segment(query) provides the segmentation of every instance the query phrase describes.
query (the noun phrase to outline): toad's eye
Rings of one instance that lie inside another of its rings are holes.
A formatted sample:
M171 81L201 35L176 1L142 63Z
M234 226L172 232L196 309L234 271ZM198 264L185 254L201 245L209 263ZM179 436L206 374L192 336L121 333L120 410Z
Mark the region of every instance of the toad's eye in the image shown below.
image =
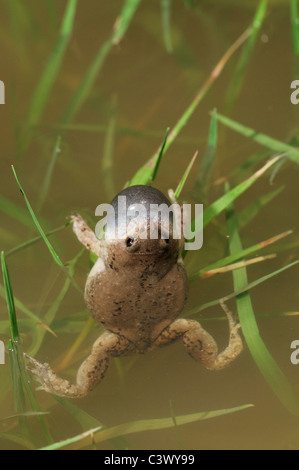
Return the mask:
M134 238L130 237L129 236L126 240L126 245L127 247L131 247L132 246L134 242Z

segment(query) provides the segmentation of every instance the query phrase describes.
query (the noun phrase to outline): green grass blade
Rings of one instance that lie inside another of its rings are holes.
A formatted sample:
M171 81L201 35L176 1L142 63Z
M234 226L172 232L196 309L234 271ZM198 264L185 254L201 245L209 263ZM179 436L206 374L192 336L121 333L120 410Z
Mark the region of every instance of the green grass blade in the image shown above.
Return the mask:
M127 434L139 432L156 430L169 428L173 428L173 417L168 418L143 420L126 423L102 430L101 429L93 432L93 441L97 443L105 441L114 437L127 435ZM210 419L232 413L244 410L254 405L248 404L236 407L220 410L202 412L186 415L176 417L176 422L177 426L202 420ZM51 446L44 447L42 450L51 450L61 448L67 446L72 449L78 449L90 445L91 441L91 433L82 437L82 435L72 437L73 442L72 443L68 440L56 443Z
M57 159L58 155L61 151L60 147L61 143L61 136L58 136L56 142L54 149L52 153L46 173L43 181L41 185L41 189L38 200L37 205L37 212L38 214L41 210L48 194L51 183L53 173Z
M9 317L11 328L11 333L13 341L19 341L20 338L18 328L15 309L14 299L10 282L9 275L5 259L5 256L3 250L1 253L1 263L3 276L4 286Z
M112 200L115 194L115 188L113 176L114 152L115 133L116 121L116 96L113 96L112 103L107 130L104 143L103 156L101 160L101 169L102 167L101 175L103 183L105 187L106 194L109 199Z
M46 65L31 101L27 119L28 126L32 127L36 126L39 122L48 99L53 85L56 78L68 44L72 32L73 26L77 3L77 0L68 0L60 31L59 37L55 48L49 60Z
M75 287L81 294L83 292L71 275L60 259L59 255L57 254L52 245L49 241L38 220L23 189L21 185L16 172L12 164L12 169L16 180L21 192L25 200L27 207L35 225L46 245L55 262L63 269L64 273L68 276Z
M9 343L9 354L11 365L15 405L16 412L19 414L19 422L22 435L25 439L29 439L29 432L26 419L24 415L26 411L26 404L24 390L29 401L31 407L33 411L39 412L40 410L31 387L27 371L25 367L22 348L21 346L16 315L14 300L4 253L1 251L1 262L8 309L12 339ZM48 443L53 441L51 436L42 416L37 415Z
M6 257L7 257L30 246L42 240L42 236L38 236L31 239L12 248L6 252ZM45 233L46 237L48 237L64 229L69 226L71 222L67 221L64 225L60 226Z
M171 0L161 0L162 25L163 29L163 37L166 50L168 53L172 53L173 49L171 37L170 23L171 13Z
M67 294L69 290L70 286L72 282L74 270L77 263L82 255L85 251L85 247L68 263L68 274L69 274L56 298L51 304L49 308L43 317L41 323L48 327L41 328L36 331L36 335L34 343L31 348L29 352L30 356L35 356L42 344L45 335L48 330L53 333L50 327L62 302ZM80 293L83 294L83 292Z
M229 48L222 57L216 65L206 80L201 87L191 103L176 123L172 129L168 137L167 141L165 145L165 152L174 141L182 129L187 123L197 108L199 104L202 100L211 87L215 80L218 78L227 62L237 49L247 40L251 33L251 29L247 28L241 35ZM159 148L142 168L146 168L147 167L152 168L154 165L158 154L160 150Z
M206 191L208 187L211 173L215 159L216 155L217 141L217 112L215 108L212 112L207 147L201 162L199 171L197 175L193 193L199 198L205 197Z
M285 376L269 352L260 335L252 306L249 292L245 292L240 295L237 295L236 299L239 317L245 339L249 349L259 369L270 387L282 404L292 413L299 417L299 401ZM227 227L228 227L230 251L233 254L238 251L242 250L242 247L232 206L230 208L227 214ZM234 288L237 292L248 284L247 278L246 267L239 269L233 273Z
M278 156L270 160L261 168L252 175L247 179L236 186L221 197L209 206L204 212L204 227L209 223L220 213L226 208L237 198L255 183L269 168L277 162L281 158Z
M189 310L189 311L185 312L184 316L188 317L193 315L208 308L213 307L219 305L220 301L225 302L239 295L244 293L266 281L288 269L289 269L298 264L299 264L299 259L289 264L258 279L247 284L242 288L224 296L208 302L199 306ZM240 269L242 268L237 268Z
M18 353L16 347L16 343L9 339L9 356L11 368L11 372L13 385L13 389L15 410L18 416L19 428L23 439L30 441L30 435L27 423L27 420L23 414L26 410L26 404L25 399L20 372L18 364Z
M113 44L119 44L126 32L141 1L142 0L125 0L123 8L120 14L115 23L113 32L112 39Z
M32 228L33 222L32 224L32 219L26 210L7 199L1 195L0 196L0 210L14 219L18 221L22 224L27 227Z
M93 61L87 71L78 87L61 119L60 124L64 125L70 122L74 117L86 99L108 54L114 45L119 43L127 30L138 6L141 0L126 0L122 10L115 24L111 37L103 44L101 46Z
M297 0L291 0L290 3L291 23L292 38L293 52L296 56L299 54L299 22L298 9Z
M257 9L252 22L252 32L248 40L245 44L239 61L236 67L236 70L232 81L226 96L227 96L227 107L229 111L232 109L233 104L238 96L240 92L245 76L245 70L248 65L254 46L258 38L261 27L266 13L268 0L261 0L258 5Z
M205 275L207 272L217 268L220 268L233 263L242 259L247 256L264 248L274 243L284 237L292 233L292 231L288 231L283 233L269 239L253 245L252 246L237 252L221 259L205 267L194 273L189 277L189 281L193 282L194 281L200 278L209 277Z
M167 128L162 144L159 150L154 159L148 162L139 169L132 178L129 185L131 186L141 184L146 185L150 181L154 181L156 177L159 166L163 155L167 140L169 132L169 128Z
M23 189L21 185L16 172L13 165L12 164L12 169L16 180L21 192L24 197L27 207L35 225L40 234L49 250L54 260L60 267L64 267L59 257L55 251L53 247L47 238L37 218Z
M79 422L81 426L83 431L87 431L91 428L103 429L105 427L102 423L85 411L83 410L75 404L64 398L53 395L53 398L62 406ZM116 449L129 449L130 445L128 441L121 437L116 437L111 439L112 443Z
M175 198L178 199L191 170L196 159L198 154L198 151L196 151L191 160L188 166L179 183L175 191Z
M284 185L275 190L268 193L264 194L258 198L237 214L236 215L238 223L238 228L242 228L254 219L260 212L262 208L263 208L284 190ZM279 163L277 163L275 167L277 167Z
M270 160L261 168L252 175L247 179L222 196L217 200L211 204L208 208L204 210L203 217L203 228L207 226L212 220L224 210L236 199L249 188L273 165L282 157L278 156ZM188 234L193 233L193 235L186 236L186 240L193 240L195 235L194 236L195 229L198 225L201 229L201 224L195 219L193 219L190 225ZM187 251L183 250L181 255L186 256Z
M242 135L251 139L257 143L266 147L270 149L275 152L284 152L287 154L285 156L298 164L299 162L299 150L290 145L273 138L267 135L261 133L251 128L245 126L225 116L218 113L217 118L220 122L226 126Z
M150 180L153 182L155 179L157 175L160 164L163 154L167 140L170 128L167 128L163 142L161 146L161 148L155 163L152 174L150 176Z
M112 47L112 41L113 40L109 39L102 45L99 51L94 60L88 69L86 73L73 96L62 117L60 121L60 125L64 125L69 123L74 117L86 99L104 62L106 58Z

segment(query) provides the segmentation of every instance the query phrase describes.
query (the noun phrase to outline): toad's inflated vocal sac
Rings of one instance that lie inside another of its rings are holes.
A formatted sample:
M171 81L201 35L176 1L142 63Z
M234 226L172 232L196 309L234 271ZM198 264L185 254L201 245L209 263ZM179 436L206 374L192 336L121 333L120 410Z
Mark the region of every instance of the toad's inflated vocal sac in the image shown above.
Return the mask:
M134 221L129 218L120 218L118 229L119 237L110 237L108 229L103 239L99 240L81 217L77 215L72 216L74 232L81 243L99 257L88 275L85 290L85 301L90 312L96 321L103 325L106 330L94 343L91 353L78 369L76 385L58 376L47 364L42 364L25 354L33 366L29 369L36 376L43 390L60 396L74 398L84 396L102 380L108 367L109 358L147 352L181 338L189 355L210 370L219 370L229 365L242 351L242 341L238 331L239 327L227 311L230 333L227 349L218 354L217 344L197 321L177 318L184 306L188 291L188 283L185 268L180 257L181 241L172 235L176 216L171 219L167 237L163 236L163 224L160 217L156 220L158 231L158 238L151 239L149 235L151 204L163 204L171 205L169 200L158 190L148 186L137 185L125 189L115 197L111 204L117 212L118 195L126 196L126 205L142 204L146 207L145 216Z

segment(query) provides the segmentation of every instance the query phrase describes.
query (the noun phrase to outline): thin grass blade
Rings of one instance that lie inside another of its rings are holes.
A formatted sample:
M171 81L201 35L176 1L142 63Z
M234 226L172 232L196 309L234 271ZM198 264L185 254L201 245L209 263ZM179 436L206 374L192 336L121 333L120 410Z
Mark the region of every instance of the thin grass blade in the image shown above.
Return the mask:
M204 210L203 217L203 227L202 227L201 220L197 220L196 218L192 220L186 237L187 240L193 240L196 234L196 230L198 227L203 228L205 227L218 215L225 209L236 199L251 186L255 182L273 165L282 157L278 155L278 156L270 160L261 168L252 175L247 179L222 196L217 200L211 204L208 208ZM185 257L187 253L184 249L182 252L182 256Z
M60 125L66 125L73 119L88 96L93 85L106 58L114 45L120 42L127 30L132 20L136 10L141 0L126 0L121 12L115 23L111 37L105 42L101 46L93 61L87 71L73 96L60 121Z
M217 112L215 108L212 112L207 147L201 162L198 174L197 175L196 180L193 191L192 191L197 198L206 198L206 191L208 187L211 173L215 159L216 155L217 143Z
M151 181L155 180L158 170L164 151L166 144L169 132L169 128L167 128L162 144L155 158L147 163L138 170L132 178L129 184L131 186L141 184L147 184Z
M103 183L105 187L106 194L109 199L112 200L115 194L115 188L113 176L114 150L115 135L116 119L116 112L117 108L116 97L115 95L112 99L112 103L111 108L107 130L104 143L103 156L101 160L101 169L102 167L101 175Z
M247 40L251 33L251 28L247 28L241 35L229 48L224 54L201 87L191 103L176 123L172 130L169 134L165 148L165 152L174 141L182 129L187 123L197 108L199 104L202 100L211 87L214 82L220 75L224 67L230 58L241 45ZM152 168L154 165L160 150L160 147L154 154L147 162L142 168L146 168L147 167Z
M53 247L46 236L37 218L23 189L21 185L16 172L13 165L12 164L12 169L16 180L22 194L25 200L27 207L35 225L40 234L49 250L54 260L60 267L64 267L62 262L61 262L60 258L55 251Z
M173 51L170 26L171 12L171 0L160 0L161 2L162 25L163 31L163 35L164 43L166 50L168 53L172 53Z
M227 97L227 108L230 113L232 107L238 96L242 87L245 77L245 71L247 67L260 31L266 13L268 0L261 0L258 5L257 9L252 22L252 32L248 40L244 46L241 56L238 62L234 76L228 91L226 95Z
M72 31L77 4L77 0L68 0L60 31L59 37L55 48L43 72L32 99L28 113L27 121L29 126L33 127L39 122L46 103L49 98L52 86L57 76L59 68L63 59Z
M249 349L259 369L270 387L282 404L294 415L299 416L299 401L287 379L266 347L260 335L258 327L253 310L249 292L248 291L236 296L237 307L239 318L244 336ZM232 205L227 212L227 225L230 238L229 237L230 252L233 254L238 251L242 250L241 242ZM234 287L237 292L242 289L248 284L247 277L246 268L242 268L233 272Z
M74 436L72 445L70 445L70 440L62 441L51 446L44 447L42 450L48 450L60 448L67 446L70 449L76 449L91 445L91 436L96 443L105 441L114 437L127 435L133 433L154 430L170 428L174 427L173 417L166 418L143 420L126 423L102 430L94 431L88 435L81 438L78 436ZM220 410L202 412L186 415L176 417L176 422L177 426L201 420L209 419L236 412L241 411L253 406L254 405L248 404L236 407Z
M178 199L184 186L187 179L195 161L198 155L198 151L196 151L191 160L188 166L179 183L175 191L175 198Z
M291 23L292 38L293 52L295 55L299 55L299 24L298 7L297 0L291 0L290 3Z
M198 279L201 278L209 277L209 271L215 270L215 269L223 267L240 260L251 254L264 248L271 245L281 239L293 233L292 231L287 231L258 243L246 249L243 249L240 251L223 258L220 260L209 265L209 266L205 267L194 273L189 277L189 281L193 282Z
M285 157L290 159L298 164L299 162L299 150L294 147L293 146L273 138L265 134L263 134L254 129L245 126L225 116L218 113L217 118L221 123L244 136L249 138L256 142L270 149L275 152L285 152Z
M77 4L77 0L68 0L63 19L58 39L56 46L45 67L42 74L30 104L29 111L28 109L27 124L29 130L36 126L40 121L47 102L50 96L51 90L56 78L72 33ZM23 144L25 148L28 144L31 137L30 133L25 136Z
M57 159L58 156L61 150L60 145L61 147L61 136L58 136L56 142L46 173L43 181L41 185L41 189L38 200L37 204L37 208L36 210L38 214L41 210L43 206L49 191L51 183L53 173Z

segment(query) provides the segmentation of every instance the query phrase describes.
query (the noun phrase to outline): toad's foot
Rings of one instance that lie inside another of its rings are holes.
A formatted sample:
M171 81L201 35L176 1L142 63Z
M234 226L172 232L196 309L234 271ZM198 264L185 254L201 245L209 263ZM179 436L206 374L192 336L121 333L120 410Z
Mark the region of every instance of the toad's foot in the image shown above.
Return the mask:
M223 303L221 305L227 315L229 326L229 344L222 352L218 353L218 348L216 343L212 336L195 320L179 319L175 320L171 325L164 329L153 345L152 350L156 347L165 345L177 339L182 338L186 349L188 353L192 358L201 363L209 370L220 370L230 365L239 355L243 348L243 343L239 332L240 324L236 323L233 318L231 313Z
M41 363L24 352L25 358L31 363L32 367L26 367L37 379L41 384L36 390L43 390L50 393L60 396L72 398L85 396L87 392L84 388L77 385L71 384L68 380L60 378L51 368L47 363Z
M48 364L41 364L35 359L24 353L24 355L29 361L33 367L28 368L37 379L41 385L39 388L53 394L64 397L71 398L79 398L85 396L89 391L93 390L98 383L104 378L109 362L110 357L122 356L135 351L134 345L124 338L111 332L105 332L96 340L92 348L91 354L87 358L81 365L77 374L76 384L73 384L67 380L59 377L50 367Z

